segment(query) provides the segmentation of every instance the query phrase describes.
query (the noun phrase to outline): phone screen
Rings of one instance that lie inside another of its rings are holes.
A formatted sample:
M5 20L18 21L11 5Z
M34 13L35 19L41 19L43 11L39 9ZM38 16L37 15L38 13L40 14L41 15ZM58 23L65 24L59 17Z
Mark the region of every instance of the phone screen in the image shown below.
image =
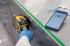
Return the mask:
M54 13L46 25L47 27L58 30L66 18L66 17L68 14L69 13L62 11L57 11L59 10L55 11Z

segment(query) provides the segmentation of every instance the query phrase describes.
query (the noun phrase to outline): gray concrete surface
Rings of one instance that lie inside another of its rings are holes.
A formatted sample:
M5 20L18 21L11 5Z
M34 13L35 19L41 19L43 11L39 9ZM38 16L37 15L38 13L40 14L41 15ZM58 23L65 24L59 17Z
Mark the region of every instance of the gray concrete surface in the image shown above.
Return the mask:
M14 15L18 13L19 15L20 11L21 10L17 9L17 5L13 2L11 0L7 0L9 1L5 3L7 4L4 4L0 3L0 21L3 25L0 24L0 26L4 26L2 27L0 29L2 28L2 30L0 30L1 32L0 33L0 37L1 39L5 38L8 39L8 38L10 39L5 42L1 44L0 45L0 46L14 46L18 40L19 38L18 34L17 34L16 30L13 25L13 21L15 20L12 20ZM5 28L4 30L3 32L3 28ZM18 12L19 10L19 14ZM3 37L1 37L2 35ZM14 10L14 11L13 12L13 10ZM3 35L4 35L5 36L3 36ZM5 44L4 45L4 43L5 43ZM12 44L13 44L14 45L12 45Z
M32 26L33 31L32 29L33 32L34 30L35 36L32 42L32 46L60 46L50 37L48 37L50 36L46 33L44 31L37 23L33 22L32 21L33 25L32 23L33 28Z
M42 1L38 0L30 0L32 1L26 0L27 1L20 0L22 1L18 0L20 2L22 3L20 4L23 4L35 17L40 20L43 24L44 26L48 21L49 19L52 15L53 11L48 12L48 8L47 10L48 6L47 8L48 3L52 2L53 1L47 2L47 0L40 0ZM56 32L50 31L57 36L66 46L70 46L70 36L69 38L70 32L70 17L69 15L66 20L64 25L59 32ZM70 16L70 1L70 0L58 0L62 3L59 3L61 4L57 6L60 7L67 8L67 9L69 13ZM57 0L53 0L55 3ZM54 6L51 7L51 8L52 9ZM56 7L56 2L55 5ZM48 0L48 1L49 1L50 0ZM62 1L63 2L61 2L61 1ZM24 2L25 2L25 3L24 4ZM54 4L54 3L53 2L53 4Z
M0 46L15 46L15 45L19 38L18 34L16 32L15 26L14 28L15 24L14 26L15 23L14 19L12 18L16 15L21 14L25 14L25 12L20 9L15 3L10 0L7 0L9 1L5 3L7 4L4 4L0 3L0 30L1 28L0 33ZM35 36L34 39L31 44L33 45L31 46L58 46L47 34L42 30L44 29L40 29L42 28L34 22L33 24L34 24L33 28L34 26L33 31L35 32ZM35 29L36 26L37 29ZM14 24L13 25L13 23L14 23Z
M0 46L13 46L13 43L12 43L10 38L6 31L5 27L4 26L0 20Z

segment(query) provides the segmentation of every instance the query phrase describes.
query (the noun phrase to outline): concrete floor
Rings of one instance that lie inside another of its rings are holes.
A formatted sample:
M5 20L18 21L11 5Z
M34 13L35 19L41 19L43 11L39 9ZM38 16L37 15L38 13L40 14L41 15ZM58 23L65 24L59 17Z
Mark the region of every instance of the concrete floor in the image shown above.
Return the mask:
M52 38L51 40L51 36L50 38L49 35L46 33L44 31L37 23L33 22L31 23L33 23L32 26L33 24L32 30L33 28L32 32L33 30L35 34L35 36L32 42L32 46L60 46L56 43L55 42Z
M15 15L18 15L18 14L26 14L15 3L10 0L8 0L8 2L5 4L0 3L0 28L1 30L0 30L0 46L15 46L16 43L18 41L19 38L18 34L16 33L16 31L15 31L16 29L14 28L14 25L15 24L13 18ZM33 29L35 33L35 37L34 40L32 41L32 43L31 42L32 46L59 46L44 32L43 29L41 29L41 27L34 22L33 24L36 24L34 25L34 29ZM13 23L14 23L14 24ZM37 26L37 27L36 26ZM36 27L36 28L35 28ZM37 29L36 29L37 28Z
M30 0L26 0L25 2L24 0L18 0L19 2L21 2L22 5L24 5L27 8L27 10L29 10L33 15L43 23L44 26L48 21L50 17L51 17L54 11L55 10L59 7L66 8L68 12L69 15L70 15L70 0L42 0L40 1L40 0L32 0L30 1ZM51 30L52 33L59 38L66 46L70 46L70 38L69 35L70 35L70 16L67 16L67 19L65 21L61 29L60 29L60 31L56 32L55 31L54 32ZM52 7L49 7L49 8L51 8L51 9L48 9L48 6L50 6L50 2L52 5L51 5ZM57 4L56 1L59 1ZM54 7L57 7L57 8L54 8ZM48 3L47 1L49 1ZM53 10L52 8L54 8ZM59 4L60 3L60 4ZM57 5L58 4L58 5ZM52 9L52 10L51 9Z
M9 36L7 33L5 28L4 27L4 26L0 20L0 46L13 46L13 45Z
M18 41L19 37L18 37L18 34L16 33L16 29L13 27L13 23L12 23L12 17L18 13L19 15L20 11L17 9L17 6L15 6L15 3L11 1L10 0L5 4L0 3L0 28L1 30L0 30L0 42L3 41L2 43L0 43L0 46L14 46L16 43ZM13 8L13 7L15 7ZM14 9L15 9L15 10ZM18 10L18 11L17 10ZM18 12L19 12L19 13Z

